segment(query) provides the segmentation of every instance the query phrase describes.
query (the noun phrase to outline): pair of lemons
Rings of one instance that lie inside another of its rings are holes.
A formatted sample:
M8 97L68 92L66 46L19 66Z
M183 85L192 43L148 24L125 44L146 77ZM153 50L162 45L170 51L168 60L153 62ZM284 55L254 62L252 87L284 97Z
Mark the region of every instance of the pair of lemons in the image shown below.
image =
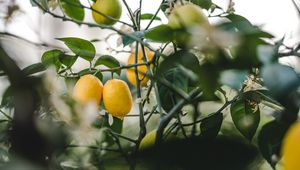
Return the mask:
M85 104L89 102L94 101L99 106L102 100L107 111L112 115L117 118L122 119L129 113L132 107L132 96L129 88L127 84L123 80L115 79L108 80L103 86L102 82L96 77L90 74L81 77L76 83L73 90L73 96L76 101L82 104Z
M129 113L132 107L132 96L129 88L126 82L122 80L116 79L109 80L103 85L101 81L96 77L90 74L81 77L76 83L74 87L73 94L74 99L78 102L84 104L89 103L87 102L95 101L99 107L102 100L106 109L109 113L115 117L122 119ZM141 65L137 67L138 69L138 76L140 80L140 86L146 86L149 79L146 75L148 69L146 65ZM127 69L127 79L131 84L136 86L136 75L134 67ZM138 52L138 59L137 63L139 64L144 63L142 50L140 49ZM145 50L148 61L152 60L154 54L147 49ZM135 55L133 52L129 57L128 64L135 64Z

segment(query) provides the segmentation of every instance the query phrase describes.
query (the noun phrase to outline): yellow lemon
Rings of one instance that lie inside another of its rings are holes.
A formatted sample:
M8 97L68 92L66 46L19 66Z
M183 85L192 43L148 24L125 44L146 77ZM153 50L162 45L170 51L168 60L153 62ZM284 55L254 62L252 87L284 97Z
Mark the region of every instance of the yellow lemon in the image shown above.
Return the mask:
M207 30L209 26L210 26L207 18L200 7L196 5L192 4L189 4L185 5L174 8L168 18L168 25L172 28L176 30L187 30L197 26L200 26ZM187 32L177 32L174 37L174 41L181 47L188 46L192 37L191 33Z
M102 98L103 86L102 82L96 77L90 74L89 74L81 77L76 83L73 90L73 96L75 100L76 101L80 103L85 104L92 101L95 101L99 107Z
M148 70L146 65L141 65L139 66L138 67L138 76L141 81L140 80L140 84L142 87L146 86L149 79L145 74L146 74ZM128 68L126 73L128 81L133 85L136 86L136 75L134 67ZM154 55L155 54L147 49L145 49L146 57L147 55L147 60L150 61L153 59ZM137 63L144 63L143 56L143 54L142 49L139 49L138 54L138 59ZM135 53L131 53L128 59L128 64L135 64ZM152 67L153 65L149 66Z
M154 130L152 131L145 135L145 136L141 141L139 146L139 150L142 150L153 147L155 144L157 130Z
M139 146L139 150L142 151L142 150L150 148L154 146L156 141L156 136L157 130L152 130L151 132L147 133L143 139L141 141ZM176 139L176 136L173 134L169 134L166 139L166 141L171 141ZM166 130L166 128L164 132L165 134Z
M124 81L116 79L111 79L113 80L108 80L105 84L103 88L103 99L104 105L107 111L112 115L117 118L122 119L129 113L132 107L132 98L129 87L128 86Z
M300 168L300 160L299 162L300 154L300 121L298 121L291 126L286 135L283 142L282 150L282 154L283 158L282 158L284 170L299 170Z
M97 0L92 6L93 12L92 10L92 15L96 23L104 25L112 25L116 23L116 21L112 19L100 14L101 13L113 18L117 20L119 20L121 16L122 12L122 6L119 0Z

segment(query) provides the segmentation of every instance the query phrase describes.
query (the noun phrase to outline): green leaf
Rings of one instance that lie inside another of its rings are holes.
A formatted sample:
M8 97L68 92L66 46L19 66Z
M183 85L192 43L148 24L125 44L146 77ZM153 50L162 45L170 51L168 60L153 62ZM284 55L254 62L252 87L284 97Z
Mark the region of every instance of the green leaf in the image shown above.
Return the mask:
M33 64L27 67L22 70L25 75L30 75L41 72L46 70L45 66L43 65L45 64L40 63L37 63Z
M104 55L100 57L100 59L99 57L95 63L95 67L99 65L103 65L109 68L114 68L119 67L121 66L118 60L117 60L113 57L109 55ZM120 69L115 72L119 75L121 74L121 69Z
M66 15L75 20L79 21L83 21L84 17L84 9L81 3L80 4L80 0L61 0L59 1L63 10Z
M95 69L86 68L88 69L81 70L78 74L80 77L88 74L91 74L95 76L101 80L103 79L103 76L101 72Z
M231 114L232 119L236 127L240 132L243 136L249 140L253 140L252 139L258 127L260 119L260 112L258 104L254 102L252 102L246 99L242 99L233 103L230 108Z
M158 87L159 95L162 107L166 112L169 112L176 104L179 99L181 99L181 97L177 94L173 92L170 88L158 82ZM175 68L168 71L163 75L162 74L162 78L164 78L170 82L176 87L184 91L187 91L188 81L188 79L182 71L178 68Z
M165 2L161 4L160 8L164 13L166 10L167 9L170 7L169 2Z
M1 106L0 104L0 106L3 107L12 108L14 105L13 95L13 91L12 87L8 87L4 92L2 96Z
M234 27L236 28L240 31L245 34L251 35L255 35L256 37L269 38L273 38L274 36L269 33L263 31L257 27L253 25L252 24L251 22L244 17L240 15L235 14L231 14L226 16L230 21L233 21L230 23L226 23L222 25L225 26L229 28L233 28Z
M161 63L159 67L158 72L159 74L163 74L164 73L170 69L180 66L182 66L196 73L199 71L200 67L199 61L197 57L194 54L184 50L180 50L169 56L163 61Z
M269 45L260 45L259 47L258 45L257 51L257 55L260 61L264 64L270 64L275 61L277 61L276 54L275 55L276 51L274 50L276 50L273 46Z
M47 0L30 0L30 1L33 7L34 6L41 6L43 9L48 10L48 5Z
M256 95L254 96L259 96L259 100L261 100L265 101L269 103L271 103L278 106L281 106L281 104L272 98L268 96L262 92L258 90L254 91L251 91Z
M65 54L61 51L56 49L48 51L47 51L43 53L41 60L41 61L45 66L56 65L60 65L59 58L63 55Z
M267 160L270 165L274 168L277 163L279 159L277 160L271 158L275 156L274 155L280 158L280 150L284 136L286 133L288 129L289 125L285 123L276 121L277 120L273 120L263 126L258 136L258 145L263 157Z
M278 64L269 64L267 65L266 65L262 68L261 75L264 81L264 85L269 89L271 94L276 98L279 98L285 95L287 95L298 88L300 84L300 80L299 77L293 68L284 65Z
M211 0L192 0L191 2L203 8L208 10L211 6L213 4Z
M167 25L160 25L155 27L151 29L150 29L145 32L145 37L154 41L159 42L168 42L172 41L173 37L173 32L172 28L171 28Z
M147 14L142 14L141 17L142 20L151 20L154 16L154 15L150 13L145 13ZM157 16L155 16L154 20L158 20L161 21L161 18Z
M123 120L119 119L115 117L113 117L113 123L110 127L113 131L120 134L121 133L122 133L123 124Z
M95 73L94 76L96 76L98 79L102 81L103 79L103 74L99 71Z
M221 84L227 85L232 88L237 90L241 89L242 86L248 74L248 71L244 70L227 70L222 72L221 73L220 78L219 80Z
M72 37L68 37L66 38L60 38L57 40L63 41L68 47L72 52L84 59L88 61L92 61L95 56L96 52L96 50L93 44L90 42L86 40L79 38Z
M206 138L215 138L218 134L220 130L223 120L223 115L220 111L219 113L215 113L212 115L202 120L201 125L200 123L201 136L202 136Z
M74 64L76 61L78 57L77 56L69 55L65 55L67 54L60 56L59 60L61 60L59 61L67 67L67 68L71 68Z
M134 42L136 41L130 37L125 35L126 36L122 36L122 42L124 47L128 45L133 43ZM144 33L145 35L144 31L138 31L134 32L127 35L133 36L139 39L145 38L144 37Z

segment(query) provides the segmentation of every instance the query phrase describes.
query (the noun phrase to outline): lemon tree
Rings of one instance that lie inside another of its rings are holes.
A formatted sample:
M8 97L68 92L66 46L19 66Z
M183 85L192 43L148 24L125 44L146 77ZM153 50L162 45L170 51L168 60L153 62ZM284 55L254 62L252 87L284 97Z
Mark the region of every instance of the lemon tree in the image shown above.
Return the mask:
M80 36L66 37L53 37L62 47L53 47L53 45L32 43L38 47L49 47L44 49L39 62L20 68L13 56L9 56L5 47L0 42L0 77L11 83L3 94L0 106L0 169L72 169L217 169L241 170L246 169L275 169L280 166L287 170L299 170L299 124L298 119L300 74L292 67L279 62L281 58L292 55L299 56L299 42L292 47L287 47L284 43L287 37L279 39L235 12L233 0L225 6L209 0L162 0L160 4L151 6L155 10L151 13L144 11L145 1L133 2L126 0L87 0L86 2L78 0L30 0L31 4L42 12L62 21L90 27L94 30L108 30L103 38L95 37L87 39ZM107 49L97 47L96 43L107 45ZM221 22L213 22L217 18ZM7 36L14 35L2 33Z

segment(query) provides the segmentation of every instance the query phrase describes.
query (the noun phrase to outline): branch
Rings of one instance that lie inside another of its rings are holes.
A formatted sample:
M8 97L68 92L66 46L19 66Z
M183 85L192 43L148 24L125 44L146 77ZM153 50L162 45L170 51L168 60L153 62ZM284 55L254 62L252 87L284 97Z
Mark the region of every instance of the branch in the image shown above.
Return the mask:
M199 88L195 88L189 93L188 98L190 100L182 99L169 111L169 112L166 116L162 117L157 131L156 138L156 142L154 143L158 144L160 143L163 135L164 130L173 117L180 111L180 109L192 99L198 95L200 91Z
M0 110L0 114L1 112L8 120L12 120L12 119L9 115L4 112L5 111Z
M221 113L224 109L236 101L240 95L235 96L232 100L226 102L220 109L215 112L210 114L203 118L193 122L192 123L182 124L182 126L189 126L194 125L203 121L203 120L213 116L213 115Z
M132 39L133 40L138 42L146 46L149 50L153 51L157 51L156 50L152 48L149 44L145 42L138 37L135 36L131 34L127 34L127 33L120 30L112 26L107 25L99 24L92 23L79 21L69 18L68 18L64 16L58 15L48 10L43 8L40 4L36 3L36 0L33 0L42 11L49 14L50 15L55 18L62 19L64 21L69 21L75 23L79 25L85 25L91 27L95 27L103 29L106 29L114 31L123 36L126 36ZM165 55L160 53L160 55L165 56Z
M159 7L155 13L152 17L150 21L146 27L145 30L147 30L151 25L158 14L160 10L161 5L165 2L165 0L162 0L161 4L160 3Z
M138 144L146 134L146 128L144 116L143 110L143 106L141 102L137 104L139 105L139 110L140 118L139 116L140 126L140 131L138 139ZM137 94L137 98L141 98L141 80L139 78L140 72L139 74L138 67L139 66L136 66L134 67L135 71L136 82ZM137 42L135 52L135 64L138 64L138 59L139 45ZM138 145L137 144L136 149L138 149Z
M102 150L107 151L116 152L120 153L121 151L116 149L104 148L99 147L95 146L87 145L77 145L71 144L73 145L69 145L66 147L75 148L81 148L79 147L85 148L97 150Z

